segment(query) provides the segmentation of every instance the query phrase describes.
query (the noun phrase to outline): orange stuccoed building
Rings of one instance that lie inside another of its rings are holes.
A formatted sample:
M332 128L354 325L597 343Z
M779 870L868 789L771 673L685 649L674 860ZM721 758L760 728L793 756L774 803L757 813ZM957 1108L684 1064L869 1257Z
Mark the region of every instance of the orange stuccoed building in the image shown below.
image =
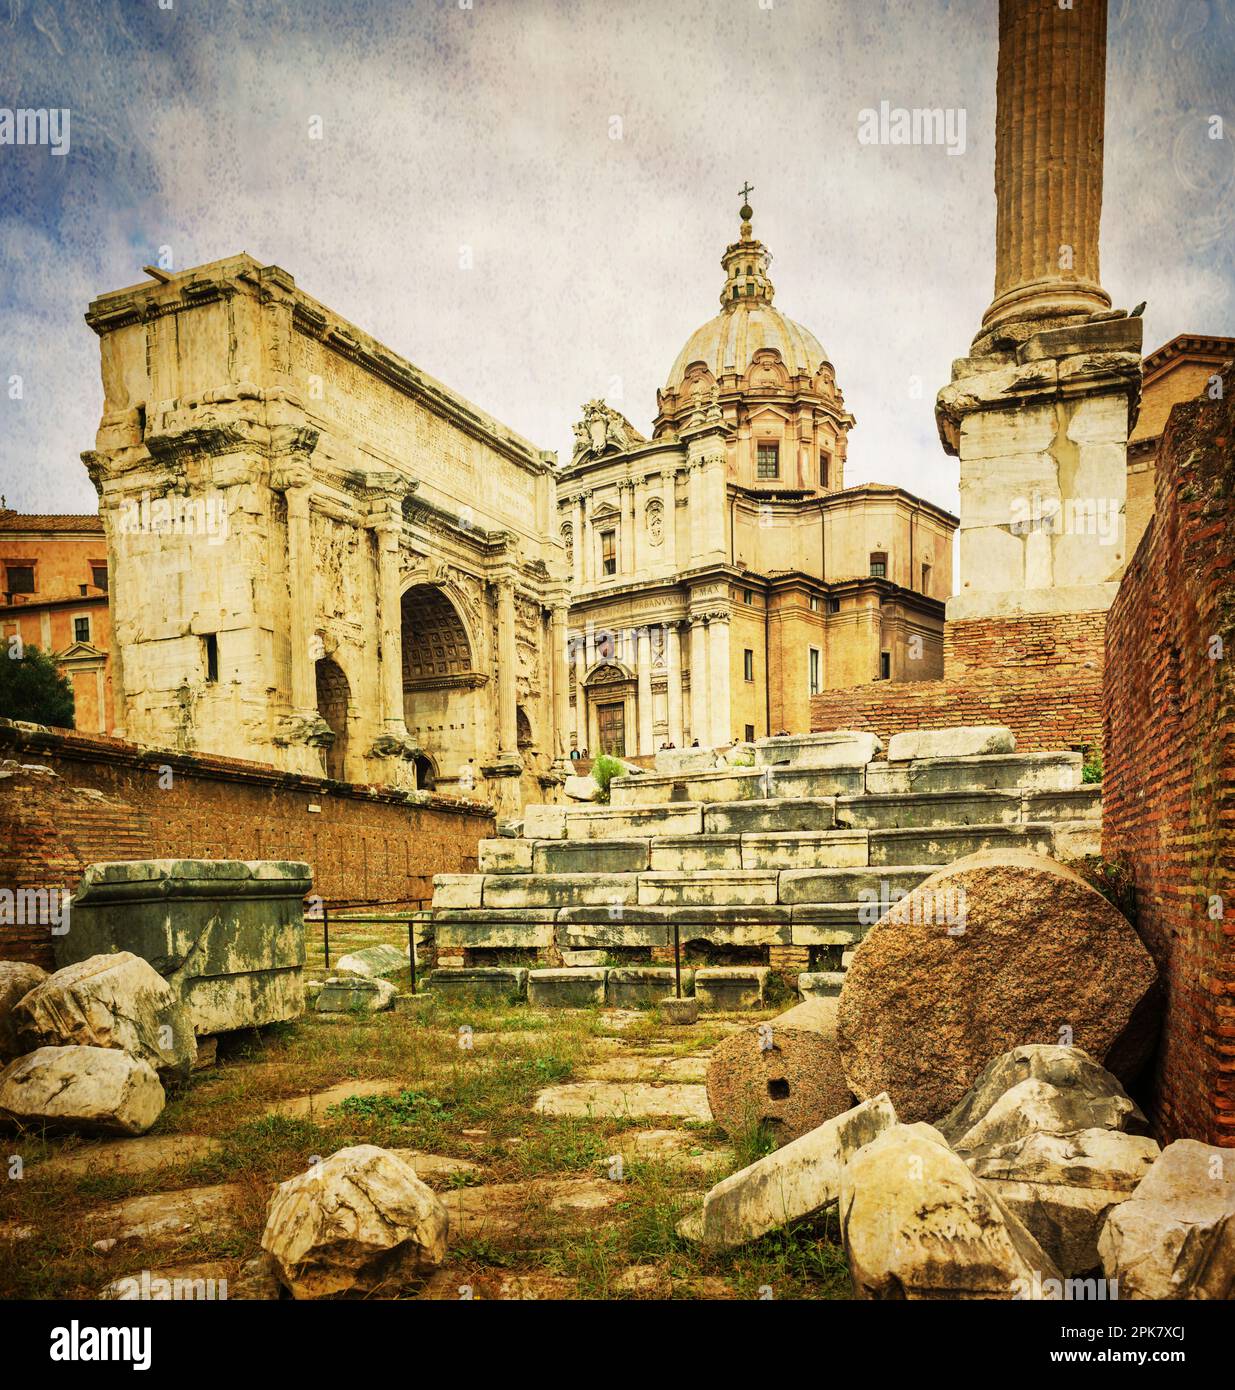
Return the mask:
M109 732L114 726L110 651L111 629L108 601L107 549L102 522L97 515L24 514L0 506L0 629L6 656L16 635L24 647L36 647L53 655L74 688L76 728L90 732Z

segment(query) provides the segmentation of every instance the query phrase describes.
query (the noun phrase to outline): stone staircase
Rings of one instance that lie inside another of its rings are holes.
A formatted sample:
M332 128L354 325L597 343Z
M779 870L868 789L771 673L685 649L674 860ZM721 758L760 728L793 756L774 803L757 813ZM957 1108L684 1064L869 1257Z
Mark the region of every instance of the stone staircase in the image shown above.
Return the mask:
M450 968L535 960L547 968L572 963L575 951L598 950L620 960L671 961L675 927L694 964L707 954L792 974L818 969L838 979L844 952L900 897L941 865L982 849L1020 849L1071 859L1100 849L1100 788L1083 784L1079 752L1016 753L1008 731L957 730L896 737L886 758L874 735L836 733L763 740L738 752L748 766L708 766L735 753L693 749L657 755L657 772L612 780L610 804L533 805L526 808L520 836L481 841L477 874L439 875L428 914L440 961L435 983L448 984ZM921 747L936 749L942 745L960 750L940 756L912 756ZM1001 751L974 753L964 749L992 745Z

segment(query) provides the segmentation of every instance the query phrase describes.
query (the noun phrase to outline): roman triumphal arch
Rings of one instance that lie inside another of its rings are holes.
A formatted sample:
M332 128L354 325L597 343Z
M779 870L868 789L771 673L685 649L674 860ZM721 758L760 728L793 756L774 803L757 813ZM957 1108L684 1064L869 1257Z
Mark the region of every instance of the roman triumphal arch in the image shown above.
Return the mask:
M115 648L118 732L145 745L222 754L352 781L481 797L510 812L526 799L544 800L561 775L567 692L565 563L556 532L553 459L298 289L288 272L242 255L100 296L86 318L99 337L105 401L94 450L82 455L99 494L108 539Z

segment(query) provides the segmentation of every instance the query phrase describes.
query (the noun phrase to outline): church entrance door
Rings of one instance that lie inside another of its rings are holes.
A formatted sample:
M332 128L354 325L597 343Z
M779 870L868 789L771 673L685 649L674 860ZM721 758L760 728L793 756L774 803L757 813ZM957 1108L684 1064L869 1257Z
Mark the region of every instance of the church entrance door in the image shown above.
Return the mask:
M598 751L621 757L625 757L625 707L623 703L608 703L597 706L597 713L600 738Z

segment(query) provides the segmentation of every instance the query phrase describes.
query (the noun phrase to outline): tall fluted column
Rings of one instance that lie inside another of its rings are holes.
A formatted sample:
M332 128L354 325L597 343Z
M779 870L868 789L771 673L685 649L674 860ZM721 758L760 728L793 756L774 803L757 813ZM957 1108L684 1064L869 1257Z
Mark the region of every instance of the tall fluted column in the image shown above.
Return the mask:
M1102 199L1107 0L1077 0L1068 8L1053 0L1000 0L997 94L995 184L997 207L995 295L983 318L983 332L1002 322L1049 319L1107 309L1111 302L1099 281L1099 228Z
M709 625L709 689L711 708L711 740L714 747L728 746L732 738L730 698L730 663L729 618L728 613L713 613Z
M663 498L662 527L664 562L670 570L675 570L677 563L676 480L676 469L667 469L662 474Z
M667 643L667 658L668 737L675 747L681 747L683 740L682 715L683 711L683 693L679 626L674 620L666 626Z
M708 719L708 666L707 629L704 617L695 616L691 618L691 737L699 742L700 746L709 746L711 735Z
M573 561L574 583L577 590L585 583L584 561L584 520L582 496L576 496L573 501L572 512Z
M653 743L652 662L650 633L646 627L640 627L636 633L638 751L640 755L654 753Z
M552 709L557 757L568 757L570 745L570 732L568 714L568 607L563 604L555 604L552 609L550 640L552 649L550 659L552 686Z
M516 697L516 678L517 666L515 620L515 592L513 576L503 576L498 583L498 688L500 757L503 761L518 759Z

